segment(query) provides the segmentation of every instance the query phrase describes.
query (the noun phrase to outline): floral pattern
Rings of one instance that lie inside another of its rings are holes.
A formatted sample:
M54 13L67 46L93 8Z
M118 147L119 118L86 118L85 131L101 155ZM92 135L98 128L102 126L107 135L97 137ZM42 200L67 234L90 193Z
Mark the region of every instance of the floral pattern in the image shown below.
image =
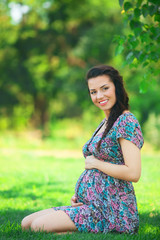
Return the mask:
M117 232L134 233L138 232L139 222L139 218L135 194L133 186L131 182L114 178L96 169L90 169L84 171L79 178L75 187L75 192L78 202L83 202L82 206L75 207L69 206L54 207L55 210L63 210L71 219L77 227L78 231L83 232L105 233L113 231ZM102 121L89 141L84 145L83 150L84 157L91 155L93 155L101 161L109 162L115 164L124 164L124 161L120 145L118 139L121 137L132 142L140 149L143 145L143 140L141 128L135 116L132 113L128 112L119 116L107 135L103 137L99 151L97 151L97 143L102 137L102 133L97 134L99 130L106 120Z

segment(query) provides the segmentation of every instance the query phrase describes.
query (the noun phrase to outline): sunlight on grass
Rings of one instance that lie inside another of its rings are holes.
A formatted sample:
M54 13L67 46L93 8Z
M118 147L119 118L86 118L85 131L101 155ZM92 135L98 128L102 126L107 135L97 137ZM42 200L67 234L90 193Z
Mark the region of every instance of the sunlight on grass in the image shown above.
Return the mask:
M21 219L26 215L35 211L55 206L70 204L70 199L74 192L74 187L78 177L84 169L84 159L80 150L68 150L62 149L59 151L52 149L45 150L21 149L2 149L0 156L1 160L0 183L1 183L0 188L1 193L0 202L0 208L1 212L0 221L1 225L0 230L0 239L42 239L42 235L46 237L43 239L52 239L53 235L41 233L35 234L30 232L28 233L22 233L20 226ZM158 190L160 179L159 171L160 167L160 153L147 153L143 152L142 157L142 175L140 180L138 183L134 184L137 197L138 205L140 216L140 229L138 235L133 236L114 234L101 235L101 234L94 235L88 234L75 233L71 235L54 236L55 239L104 239L127 239L159 239L160 235L159 227L160 217L160 193Z

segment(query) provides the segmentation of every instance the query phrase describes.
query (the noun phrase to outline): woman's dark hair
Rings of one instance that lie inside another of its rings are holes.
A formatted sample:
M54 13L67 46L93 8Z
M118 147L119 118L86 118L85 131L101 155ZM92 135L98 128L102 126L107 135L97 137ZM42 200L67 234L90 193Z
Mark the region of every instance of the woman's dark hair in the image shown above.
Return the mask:
M87 73L86 78L87 82L87 84L89 79L104 75L109 76L112 82L114 83L115 87L116 98L116 102L115 104L111 110L108 120L106 128L103 134L101 139L98 144L97 149L99 149L102 139L109 131L112 127L114 123L117 119L123 112L124 110L128 110L129 108L129 98L127 93L124 87L122 75L121 77L119 73L117 70L110 66L106 65L99 65L91 68Z

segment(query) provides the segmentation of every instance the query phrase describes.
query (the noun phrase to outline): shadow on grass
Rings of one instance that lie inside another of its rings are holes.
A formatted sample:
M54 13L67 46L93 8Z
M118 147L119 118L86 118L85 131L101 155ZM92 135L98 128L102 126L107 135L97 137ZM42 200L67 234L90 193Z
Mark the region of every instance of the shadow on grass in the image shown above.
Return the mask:
M32 200L35 200L39 198L42 199L44 195L44 191L48 192L47 193L47 194L52 192L54 196L54 192L57 192L62 194L69 193L68 189L65 185L64 183L62 186L62 183L57 181L58 182L54 181L55 182L50 182L45 184L43 183L28 182L27 184L19 185L18 186L16 185L10 189L8 190L2 190L1 193L1 197L4 198L8 199L11 198L16 198L21 197L28 198ZM52 197L53 199L53 196Z
M159 213L155 211L153 214L153 216L150 216L150 213L140 214L140 225L144 226L145 225L147 224L154 227L158 227L160 231L160 215Z
M0 238L1 240L8 239L15 240L13 239L19 240L17 239L25 240L32 239L34 240L43 239L47 240L52 239L71 239L75 240L79 239L90 240L96 239L103 240L111 240L109 239L116 240L126 240L126 239L130 240L134 239L135 240L139 239L150 240L154 239L155 240L159 240L160 238L160 217L158 214L154 216L150 217L148 212L146 213L140 214L140 228L138 234L134 235L110 233L106 234L81 233L77 232L72 234L58 235L52 233L46 234L48 233L34 233L30 231L28 232L22 232L20 224L23 217L29 214L31 214L31 211L27 209L28 210L22 210L6 209L8 210L3 210L1 211L0 222Z

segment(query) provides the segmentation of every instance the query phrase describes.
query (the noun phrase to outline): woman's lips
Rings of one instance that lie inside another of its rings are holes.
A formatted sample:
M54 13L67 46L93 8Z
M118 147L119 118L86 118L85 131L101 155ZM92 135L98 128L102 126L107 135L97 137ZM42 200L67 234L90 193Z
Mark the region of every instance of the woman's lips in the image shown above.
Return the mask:
M104 101L101 101L98 103L102 106L106 105L108 101L109 100L102 100Z

